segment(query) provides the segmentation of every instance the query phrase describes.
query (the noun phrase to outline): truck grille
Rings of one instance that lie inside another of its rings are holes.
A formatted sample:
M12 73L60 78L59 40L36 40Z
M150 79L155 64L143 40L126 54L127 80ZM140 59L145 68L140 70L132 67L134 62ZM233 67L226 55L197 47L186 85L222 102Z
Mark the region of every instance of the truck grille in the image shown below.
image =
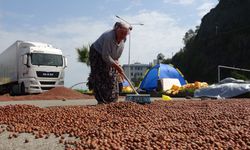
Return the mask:
M59 74L59 72L48 72L42 71L38 71L36 72L38 77L43 77L54 78L58 78Z
M53 88L56 88L54 87L41 87L42 90L49 90Z
M40 84L43 85L55 85L56 82L52 81L40 81Z

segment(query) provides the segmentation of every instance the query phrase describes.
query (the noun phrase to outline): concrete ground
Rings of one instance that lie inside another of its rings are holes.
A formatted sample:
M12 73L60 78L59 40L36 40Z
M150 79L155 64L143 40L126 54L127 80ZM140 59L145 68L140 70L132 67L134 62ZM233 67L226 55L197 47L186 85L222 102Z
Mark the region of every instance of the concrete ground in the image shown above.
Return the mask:
M34 135L26 133L24 133L18 134L18 137L9 139L9 135L12 134L12 133L5 131L4 132L0 134L0 149L3 150L63 150L65 149L63 144L61 143L59 143L59 138L57 138L53 135L52 135L47 139L42 138L36 139L35 140ZM24 142L27 141L29 142Z
M35 101L30 100L14 101L3 101L1 102L0 100L0 106L13 105L18 104L22 104L33 105L44 108L44 107L57 106L64 106L81 105L96 105L97 103L98 102L94 99L87 99L81 100L83 99L78 99L76 100L33 100Z

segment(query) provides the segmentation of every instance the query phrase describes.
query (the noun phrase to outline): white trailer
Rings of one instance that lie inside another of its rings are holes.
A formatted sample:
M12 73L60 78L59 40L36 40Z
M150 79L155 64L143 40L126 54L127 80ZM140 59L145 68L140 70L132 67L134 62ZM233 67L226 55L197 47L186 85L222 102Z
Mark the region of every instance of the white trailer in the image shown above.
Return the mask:
M35 93L41 93L55 87L64 86L64 70L67 66L67 62L66 58L62 54L62 50L55 48L49 44L37 42L21 41L17 41L0 54L0 93L4 93L8 92L12 95L21 95L26 93L30 94Z

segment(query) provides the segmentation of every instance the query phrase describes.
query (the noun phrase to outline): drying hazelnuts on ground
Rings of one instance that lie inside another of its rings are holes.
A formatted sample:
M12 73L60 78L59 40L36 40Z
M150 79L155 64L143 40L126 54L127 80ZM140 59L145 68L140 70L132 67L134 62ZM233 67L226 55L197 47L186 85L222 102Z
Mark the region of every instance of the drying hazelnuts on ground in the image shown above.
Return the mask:
M52 134L58 136L58 143L63 143L66 149L160 149L250 149L250 99L244 99L239 100L235 99L229 100L211 100L197 101L193 100L167 101L154 101L153 103L142 105L130 102L120 102L106 105L86 106L69 106L41 108L29 105L10 105L0 107L0 125L5 126L6 130L12 133L9 138L13 138L21 133L29 133L34 135L36 139L45 138ZM68 140L64 137L67 136L74 137L78 140ZM30 141L25 139L24 144Z

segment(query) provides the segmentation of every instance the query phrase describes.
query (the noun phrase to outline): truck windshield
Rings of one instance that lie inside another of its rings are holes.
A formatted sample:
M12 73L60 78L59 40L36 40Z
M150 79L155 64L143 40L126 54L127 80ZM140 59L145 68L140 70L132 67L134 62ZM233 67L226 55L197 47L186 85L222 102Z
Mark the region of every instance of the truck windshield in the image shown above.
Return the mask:
M38 65L53 66L62 66L63 64L63 60L62 55L51 54L37 53L32 53L31 56L31 64L34 65Z

